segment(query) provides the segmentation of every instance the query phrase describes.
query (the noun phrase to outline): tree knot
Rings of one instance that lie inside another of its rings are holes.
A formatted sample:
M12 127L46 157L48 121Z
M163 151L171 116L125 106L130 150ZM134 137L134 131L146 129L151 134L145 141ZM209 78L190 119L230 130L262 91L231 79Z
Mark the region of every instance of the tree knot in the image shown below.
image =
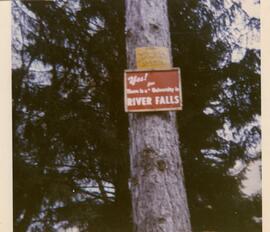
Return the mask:
M148 173L149 171L153 170L155 165L154 166L154 162L156 154L156 152L151 148L147 147L141 152L140 159L140 166L143 168L144 172L144 173Z
M157 167L159 171L164 172L165 171L166 167L167 166L165 161L163 160L158 160L157 163Z

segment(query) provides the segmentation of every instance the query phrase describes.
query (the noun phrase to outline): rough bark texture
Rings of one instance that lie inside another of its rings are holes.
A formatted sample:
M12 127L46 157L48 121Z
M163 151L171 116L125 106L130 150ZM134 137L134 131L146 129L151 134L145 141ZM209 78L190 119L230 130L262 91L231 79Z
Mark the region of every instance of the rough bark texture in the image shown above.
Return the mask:
M129 122L130 152L131 172L131 186L133 213L134 232L191 232L189 209L188 209L182 168L182 164L179 152L179 141L176 123L176 116L175 112L161 112L157 113L129 113ZM126 0L126 36L128 69L136 69L135 50L136 47L143 47L160 46L170 48L170 40L169 25L167 11L167 0Z

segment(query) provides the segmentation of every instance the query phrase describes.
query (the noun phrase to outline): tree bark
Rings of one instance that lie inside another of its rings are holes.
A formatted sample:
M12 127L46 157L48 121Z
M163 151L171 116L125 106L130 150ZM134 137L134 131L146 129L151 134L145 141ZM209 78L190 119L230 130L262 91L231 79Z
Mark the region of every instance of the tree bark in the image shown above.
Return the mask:
M134 232L191 232L190 217L187 201L182 168L182 164L179 151L179 140L176 122L176 116L175 112L159 112L157 113L129 113L130 165L131 163L131 188L133 212ZM166 0L126 0L126 45L128 69L136 69L135 47L150 47L154 46L167 47L171 53L170 35Z

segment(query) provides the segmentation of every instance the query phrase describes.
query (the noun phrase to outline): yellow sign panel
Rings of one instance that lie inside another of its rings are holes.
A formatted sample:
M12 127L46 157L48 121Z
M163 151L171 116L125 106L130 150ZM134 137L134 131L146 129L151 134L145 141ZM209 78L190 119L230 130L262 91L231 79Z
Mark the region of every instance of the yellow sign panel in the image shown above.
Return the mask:
M136 59L137 69L149 69L162 68L166 69L167 68L171 68L171 65L169 52L168 48L164 47L139 47L141 48L136 48Z

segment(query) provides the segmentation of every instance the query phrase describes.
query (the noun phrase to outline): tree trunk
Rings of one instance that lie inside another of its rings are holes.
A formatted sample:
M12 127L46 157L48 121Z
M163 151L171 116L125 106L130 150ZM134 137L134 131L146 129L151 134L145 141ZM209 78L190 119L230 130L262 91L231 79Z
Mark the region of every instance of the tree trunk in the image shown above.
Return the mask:
M131 188L133 212L134 232L191 232L190 217L187 203L182 166L179 150L179 140L176 122L176 116L175 112L159 112L157 113L129 113L129 128L130 150L131 176ZM126 0L126 45L128 69L136 69L135 47L150 47L154 46L167 47L171 53L169 26L166 0Z

